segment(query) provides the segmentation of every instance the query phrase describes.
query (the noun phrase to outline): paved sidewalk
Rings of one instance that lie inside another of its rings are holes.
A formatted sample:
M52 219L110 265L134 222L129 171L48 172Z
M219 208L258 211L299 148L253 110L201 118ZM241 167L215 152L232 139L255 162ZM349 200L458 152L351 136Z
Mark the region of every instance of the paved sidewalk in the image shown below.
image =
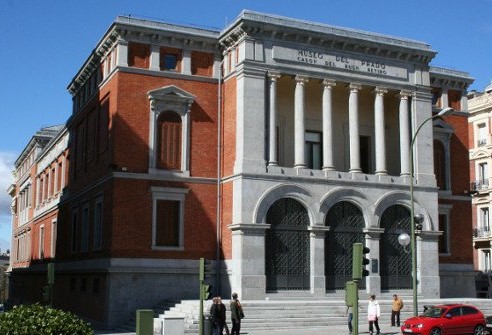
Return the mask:
M307 328L303 330L295 329L265 330L245 331L241 331L241 335L287 335L337 335L344 334L348 335L348 330L346 326L336 325L338 326L324 327L315 327ZM381 335L399 335L400 331L399 327L381 326ZM100 332L96 331L95 334L98 335L136 335L135 332L120 333L104 332ZM370 335L366 325L365 325L360 325L359 334L365 334ZM171 334L165 334L168 335L173 335Z

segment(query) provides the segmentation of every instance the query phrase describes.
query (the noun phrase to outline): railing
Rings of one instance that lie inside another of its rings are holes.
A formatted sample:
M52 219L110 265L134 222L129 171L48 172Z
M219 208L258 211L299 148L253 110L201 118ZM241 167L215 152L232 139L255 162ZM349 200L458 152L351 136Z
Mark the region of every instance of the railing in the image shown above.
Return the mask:
M489 179L480 179L482 180L478 180L471 182L470 186L470 190L473 191L477 191L484 190L489 188Z
M492 236L492 233L490 227L484 227L482 228L474 228L473 231L473 237L476 238L487 238Z
M487 140L485 139L480 139L478 140L477 141L477 147L485 146L487 144Z

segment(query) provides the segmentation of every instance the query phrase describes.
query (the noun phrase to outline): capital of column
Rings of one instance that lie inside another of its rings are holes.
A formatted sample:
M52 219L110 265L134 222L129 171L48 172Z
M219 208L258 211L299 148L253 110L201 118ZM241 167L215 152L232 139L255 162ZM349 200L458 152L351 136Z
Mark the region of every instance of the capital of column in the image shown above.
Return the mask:
M350 91L356 93L362 88L362 85L357 83L350 83L349 86Z
M322 82L323 87L331 89L332 88L336 86L336 81L329 79L324 79Z
M397 98L398 97L402 100L407 100L412 96L412 92L411 91L407 91L403 90L398 93L400 94L397 94Z
M377 95L383 95L387 93L389 91L386 88L377 86L374 90L373 92Z
M281 76L281 74L279 72L269 71L267 75L268 75L269 80L272 82L276 82Z
M309 81L309 79L307 77L299 75L296 75L295 80L297 84L299 84L303 85Z

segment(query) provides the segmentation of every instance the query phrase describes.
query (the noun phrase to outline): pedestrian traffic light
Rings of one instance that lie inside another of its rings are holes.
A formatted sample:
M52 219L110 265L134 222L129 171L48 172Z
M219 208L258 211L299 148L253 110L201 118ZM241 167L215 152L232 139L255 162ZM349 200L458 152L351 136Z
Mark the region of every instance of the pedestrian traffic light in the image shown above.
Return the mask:
M208 259L200 258L199 265L199 280L202 281L206 280L212 273L213 272L212 261Z
M43 301L47 303L49 303L51 298L51 287L48 285L44 285L41 290L42 296Z
M207 300L210 297L212 289L212 286L207 284L203 284L202 290L203 300Z
M345 287L345 298L346 306L350 307L354 307L357 304L358 300L358 290L357 283L354 281L347 281Z
M370 249L366 247L361 243L353 243L353 252L352 275L352 279L356 280L360 279L369 275L369 271L364 267L369 264L369 260L364 255L369 253Z

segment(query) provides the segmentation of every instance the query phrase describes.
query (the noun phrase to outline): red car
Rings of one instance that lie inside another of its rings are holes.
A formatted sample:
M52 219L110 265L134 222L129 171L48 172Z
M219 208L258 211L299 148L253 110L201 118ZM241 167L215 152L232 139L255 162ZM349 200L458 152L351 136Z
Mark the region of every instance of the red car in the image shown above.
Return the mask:
M401 327L402 334L438 335L459 334L464 334L483 335L486 325L486 320L484 314L474 306L461 304L448 304L444 305L425 306L424 313L419 316L407 319Z

